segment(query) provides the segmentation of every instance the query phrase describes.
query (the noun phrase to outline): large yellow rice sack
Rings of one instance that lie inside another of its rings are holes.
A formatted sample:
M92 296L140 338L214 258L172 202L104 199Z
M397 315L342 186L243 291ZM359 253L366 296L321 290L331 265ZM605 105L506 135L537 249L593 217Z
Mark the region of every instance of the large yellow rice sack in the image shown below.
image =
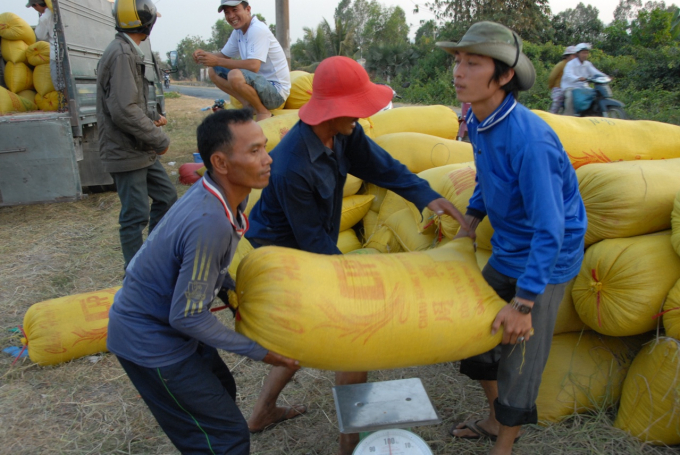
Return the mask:
M376 227L375 231L369 236L364 245L364 248L369 248L377 250L381 253L385 254L402 252L403 248L391 229L384 225Z
M21 92L21 91L33 88L32 71L26 63L17 63L7 62L5 67L4 78L6 87L11 91L15 93Z
M670 338L661 338L658 343L649 343L634 359L624 382L620 405L614 426L628 432L644 442L662 445L680 445L680 341Z
M452 139L456 137L459 125L458 116L452 109L441 105L415 106L395 108L380 112L370 117L373 128L373 133L376 138L388 134L406 132L421 133L447 139Z
M375 139L376 143L387 151L394 158L403 164L414 173L419 173L425 170L450 164L468 162L473 161L472 147L469 143L441 138L436 136L414 132L398 132L381 136ZM399 108L398 110L409 108Z
M16 14L9 12L0 14L0 37L4 40L22 40L28 45L33 44L36 40L35 34L33 30L27 22Z
M624 120L590 117L584 118L556 115L541 111L533 111L550 125L559 137L575 169L587 164L598 163L609 163L619 161L650 160L676 158L680 157L680 127L664 123L638 120Z
M12 112L20 112L25 111L25 107L21 97L1 86L0 87L0 113L4 114Z
M106 343L109 309L113 302L114 295L120 287L93 292L68 296L36 303L29 308L24 317L23 328L27 337L21 341L28 345L29 356L32 361L41 365L54 365L87 355L106 351Z
M16 95L19 97L20 102L22 106L22 112L30 112L38 110L38 109L37 105L33 102L34 97L30 99L20 95ZM28 90L22 92L20 93L25 93L25 94L30 96L32 91Z
M47 64L42 64L35 67L33 71L33 84L36 90L40 95L44 96L51 92L55 91L55 90L51 76L49 63Z
M672 234L671 241L674 248L678 255L680 255L680 190L676 195L671 216Z
M627 238L605 240L590 247L586 251L582 266L573 288L572 294L576 310L584 323L595 331L611 336L624 336L641 334L654 329L658 323L653 317L660 312L664 301L670 290L680 277L680 258L671 248L670 235L666 232L661 234Z
M667 336L680 340L680 278L671 289L668 294L665 301L662 314L663 316L663 325Z
M30 65L37 66L42 64L46 64L50 62L50 44L45 41L38 41L33 44L27 47L26 52L25 50L27 60Z
M343 198L342 207L342 213L339 231L341 232L351 228L359 222L366 214L370 208L371 203L373 199L373 195L355 195Z
M376 230L378 222L378 213L370 209L366 214L362 220L362 224L363 226L361 232L364 243Z
M543 423L555 422L573 414L606 408L616 403L621 395L621 390L629 367L639 347L639 342L612 337L603 336L593 332L567 333L554 336L547 364L543 373L536 404L539 421Z
M285 106L286 109L299 109L310 100L313 92L313 82L314 74L305 74L307 75L302 75L291 80L291 88L290 93L286 101Z
M575 280L572 280L565 290L565 294L559 307L553 334L556 335L564 333L576 332L580 332L588 329L584 322L580 318L575 308L572 295L572 291Z
M500 342L502 334L491 335L490 328L498 312L505 304L484 280L477 266L471 242L462 240L431 251L386 255L319 255L288 249L272 247L261 248L249 254L239 267L237 280L238 312L235 329L270 350L300 361L301 366L337 371L366 371L437 363L457 360L488 351Z
M401 250L406 252L413 251L424 251L433 248L436 244L436 236L431 233L421 233L418 229L418 225L415 221L411 210L405 208L394 213L385 220L384 224L392 233L401 246Z
M35 98L35 102L40 110L47 111L56 111L59 109L60 101L63 97L60 91L52 91L43 96L37 93Z
M275 116L258 122L268 140L266 147L267 152L272 150L299 120L297 113L291 113L289 114Z
M8 62L17 63L25 63L27 60L26 49L27 51L28 45L24 41L18 40L14 40L2 39L0 42L0 48L3 59Z
M349 253L356 250L362 249L362 244L357 237L356 232L352 229L348 229L340 232L337 244L338 249L344 254Z
M254 250L252 244L243 236L239 241L236 251L229 266L228 270L231 277L235 279L237 275L237 270L240 263L248 254Z
M584 244L589 245L603 239L630 237L664 230L671 228L671 214L675 197L680 188L680 159L625 162L606 164L594 164L582 167L576 171L579 182L579 187L589 220Z
M33 90L25 90L18 93L16 94L19 96L29 101L33 104L36 104L34 103L36 92Z
M354 195L358 192L362 185L363 181L360 179L348 173L345 184L343 188L343 197L346 197Z

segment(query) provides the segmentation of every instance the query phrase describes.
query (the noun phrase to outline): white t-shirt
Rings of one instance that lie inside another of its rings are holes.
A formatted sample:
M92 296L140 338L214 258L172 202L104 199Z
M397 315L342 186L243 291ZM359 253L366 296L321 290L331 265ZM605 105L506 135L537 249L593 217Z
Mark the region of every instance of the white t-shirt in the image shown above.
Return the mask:
M41 41L47 41L50 45L50 61L54 60L55 56L54 41L55 40L54 33L54 29L55 23L52 11L48 8L46 8L43 14L40 16L38 24L35 29L36 38Z
M570 88L576 89L577 88L587 88L588 86L587 81L579 81L578 79L582 77L587 78L585 79L595 76L603 75L605 74L596 69L592 63L587 60L582 63L578 58L574 58L566 64L561 81L561 87L563 91Z
M256 59L262 62L258 73L267 79L285 100L289 96L291 86L289 69L284 51L279 43L266 25L253 16L250 24L245 35L239 30L234 30L221 52L226 56L232 58L239 57L243 60Z

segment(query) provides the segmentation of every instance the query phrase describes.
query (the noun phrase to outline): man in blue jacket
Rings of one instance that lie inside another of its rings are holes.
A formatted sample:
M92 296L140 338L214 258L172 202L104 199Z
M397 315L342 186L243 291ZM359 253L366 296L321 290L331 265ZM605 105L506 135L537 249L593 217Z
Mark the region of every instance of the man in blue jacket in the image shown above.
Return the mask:
M574 170L556 134L546 123L516 100L518 91L530 89L536 79L533 65L522 51L522 40L510 29L491 21L473 24L459 43L442 42L436 44L455 56L454 82L458 100L471 103L471 110L466 118L477 170L477 183L465 216L472 230L461 228L458 237L471 235L484 216L488 216L494 231L492 239L492 255L483 271L486 280L509 304L499 312L492 326L492 333L503 327L503 344L488 353L461 361L461 373L480 381L490 404L490 415L485 419L460 423L450 431L454 437L470 439L488 437L496 442L490 454L510 454L523 424L537 423L536 397L549 352L558 309L568 283L578 274L583 257L586 214Z
M268 182L271 160L265 149L266 138L258 124L254 122L252 109L222 110L206 118L197 129L198 148L207 169L206 173L168 212L129 264L122 288L116 295L110 311L107 346L113 352L168 437L182 453L216 453L234 455L250 454L250 436L246 422L236 404L236 384L228 368L220 357L217 348L295 371L298 367L297 362L266 350L255 342L225 327L210 313L210 306L229 278L227 272L239 241L249 226L244 212L251 188L264 188Z
M348 173L366 181L391 190L413 203L421 210L428 206L436 214L454 216L465 226L464 217L452 204L430 188L429 184L412 173L369 138L357 122L359 118L369 117L384 108L392 100L393 90L387 86L371 83L365 69L348 57L332 57L321 62L315 73L312 98L299 112L300 120L287 134L271 153L273 160L270 183L251 212L251 229L246 237L255 247L270 245L289 247L320 254L342 254L337 246L341 216L343 189ZM289 408L276 408L276 401L280 392L296 371L276 366L268 376L248 423L252 432L261 431L269 425L303 413L306 409L300 405ZM367 382L367 372L337 372L336 384L340 385ZM346 435L340 436L340 454L351 454L359 439L358 434Z

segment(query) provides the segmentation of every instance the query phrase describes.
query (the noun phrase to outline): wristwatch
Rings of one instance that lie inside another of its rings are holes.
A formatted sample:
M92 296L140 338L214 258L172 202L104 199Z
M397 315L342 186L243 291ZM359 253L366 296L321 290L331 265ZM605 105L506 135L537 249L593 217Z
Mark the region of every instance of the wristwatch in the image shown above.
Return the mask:
M532 307L521 303L516 297L511 300L510 304L512 308L516 310L522 314L527 314L531 313L532 309Z

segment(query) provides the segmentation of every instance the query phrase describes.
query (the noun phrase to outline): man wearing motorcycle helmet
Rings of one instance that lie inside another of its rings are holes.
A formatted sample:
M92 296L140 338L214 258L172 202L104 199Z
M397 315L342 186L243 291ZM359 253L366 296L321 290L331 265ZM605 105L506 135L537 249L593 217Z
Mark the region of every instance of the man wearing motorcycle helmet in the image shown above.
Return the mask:
M566 64L570 61L575 58L575 46L568 46L563 53L562 60L555 65L549 76L548 82L551 95L552 103L550 109L551 113L557 114L564 103L564 94L561 85L561 81Z
M593 77L606 75L597 69L588 59L590 54L591 46L589 43L580 43L575 48L575 58L566 64L561 82L561 86L565 97L565 104L564 115L575 115L573 100L573 89L588 88L587 80Z
M104 52L97 66L97 83L96 106L99 135L100 156L105 170L113 176L121 203L121 209L119 217L121 245L126 267L143 244L142 230L148 225L150 233L177 199L176 191L158 157L168 151L170 140L160 127L168 123L160 113L148 109L147 98L151 82L146 79L144 57L140 45L150 34L157 17L157 10L152 0L116 0L113 9L117 34ZM149 197L153 202L149 208Z

